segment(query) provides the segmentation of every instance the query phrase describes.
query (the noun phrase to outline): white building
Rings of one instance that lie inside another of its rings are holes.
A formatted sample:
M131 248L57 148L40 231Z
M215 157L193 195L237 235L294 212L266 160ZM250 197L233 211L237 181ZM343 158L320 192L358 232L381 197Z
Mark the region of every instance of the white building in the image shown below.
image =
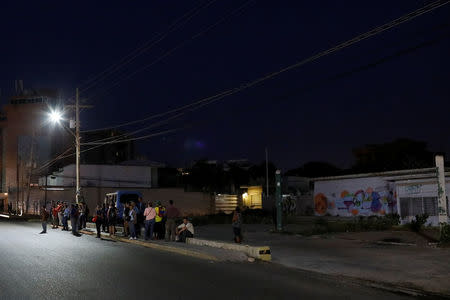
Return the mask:
M156 188L158 184L158 168L151 166L121 165L102 165L82 164L80 167L80 183L81 187L103 187L126 188ZM76 186L76 172L75 163L64 167L50 175L39 178L39 186L43 187L54 188L72 187Z
M415 216L425 213L429 215L428 224L439 225L439 212L441 212L441 223L443 219L449 222L448 211L448 200L450 193L450 172L445 172L445 189L439 188L437 168L428 168L424 169L407 170L377 173L361 174L318 178L314 180L314 209L316 215L349 216L365 216L376 215L381 216L392 213L399 213L402 223L410 222ZM439 192L445 190L446 207L439 203ZM442 217L444 210L446 215Z

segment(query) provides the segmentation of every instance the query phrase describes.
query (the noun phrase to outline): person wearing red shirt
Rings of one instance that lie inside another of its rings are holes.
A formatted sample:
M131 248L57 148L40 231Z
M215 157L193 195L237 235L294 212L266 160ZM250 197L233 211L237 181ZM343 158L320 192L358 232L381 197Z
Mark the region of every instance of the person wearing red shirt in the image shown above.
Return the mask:
M58 207L55 205L53 205L52 210L52 221L53 219L52 229L57 229L58 227Z

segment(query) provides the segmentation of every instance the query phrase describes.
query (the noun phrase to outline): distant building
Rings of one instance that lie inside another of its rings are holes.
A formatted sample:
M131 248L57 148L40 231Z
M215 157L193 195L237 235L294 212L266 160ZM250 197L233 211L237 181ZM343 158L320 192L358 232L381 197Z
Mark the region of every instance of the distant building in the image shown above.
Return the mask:
M58 141L66 134L61 130L54 130L47 122L47 113L50 107L54 107L61 104L57 91L53 90L46 90L24 89L22 81L16 81L16 90L15 95L11 97L8 104L4 105L0 114L0 146L1 156L0 161L1 175L1 191L4 195L8 195L2 200L5 207L8 201L13 204L13 209L18 210L23 207L28 197L28 184L37 183L37 178L32 176L30 183L29 176L31 168L48 160L55 153L60 153Z
M102 187L125 188L156 188L158 184L158 166L144 165L139 166L133 165L108 165L82 164L80 167L80 183L81 187ZM75 164L71 164L64 167L50 175L44 176L39 179L39 186L43 188L64 188L76 186L76 172Z

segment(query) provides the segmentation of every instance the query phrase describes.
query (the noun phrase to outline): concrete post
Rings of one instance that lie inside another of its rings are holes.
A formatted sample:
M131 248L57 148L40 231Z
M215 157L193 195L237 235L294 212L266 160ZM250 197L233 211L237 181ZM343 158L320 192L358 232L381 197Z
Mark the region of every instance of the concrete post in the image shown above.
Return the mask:
M276 177L276 199L277 219L277 231L282 231L282 203L281 184L281 174L280 170L277 170L275 175Z
M445 177L444 160L444 156L439 154L435 156L435 161L437 170L438 186L438 215L439 223L448 223L448 219L447 212L448 210L446 196Z

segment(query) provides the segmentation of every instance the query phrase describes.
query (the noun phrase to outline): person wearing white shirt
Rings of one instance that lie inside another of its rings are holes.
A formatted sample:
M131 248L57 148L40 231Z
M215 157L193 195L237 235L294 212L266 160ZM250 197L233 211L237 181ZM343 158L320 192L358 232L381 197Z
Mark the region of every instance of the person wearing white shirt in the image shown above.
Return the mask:
M192 238L194 235L194 227L192 223L191 224L187 218L183 218L183 223L177 227L177 232L178 242L186 242L186 238Z

